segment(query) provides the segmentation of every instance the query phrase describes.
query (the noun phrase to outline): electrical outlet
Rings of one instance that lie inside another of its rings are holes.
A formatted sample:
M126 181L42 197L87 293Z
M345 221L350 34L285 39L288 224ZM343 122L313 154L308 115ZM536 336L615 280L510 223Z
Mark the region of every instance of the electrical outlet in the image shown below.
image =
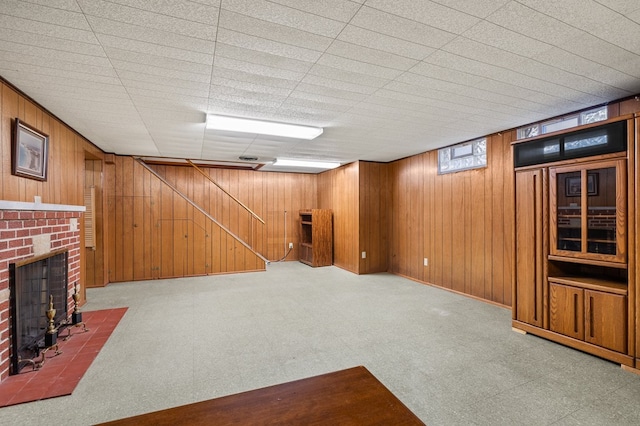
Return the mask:
M366 258L366 251L362 251L361 255L363 260L364 259Z
M428 258L425 257L423 262L424 266L428 266Z
M289 249L293 249L294 245L293 247L293 242L289 242Z

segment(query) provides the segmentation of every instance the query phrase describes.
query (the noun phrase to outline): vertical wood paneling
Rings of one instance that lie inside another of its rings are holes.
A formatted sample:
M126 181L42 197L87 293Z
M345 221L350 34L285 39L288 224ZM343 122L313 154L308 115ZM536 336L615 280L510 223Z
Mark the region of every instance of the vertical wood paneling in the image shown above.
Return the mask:
M392 195L391 256L390 271L405 276L506 305L511 304L511 292L513 220L513 181L510 143L513 132L508 132L503 135L488 136L488 168L442 175L437 175L437 152L431 152L397 161L390 167ZM429 258L429 266L423 267L423 257Z
M366 251L367 255L365 259L359 258L359 264L358 273L362 274L388 271L389 246L388 227L390 211L391 195L388 170L390 165L380 163L366 162L359 162L359 224L359 248L357 252Z

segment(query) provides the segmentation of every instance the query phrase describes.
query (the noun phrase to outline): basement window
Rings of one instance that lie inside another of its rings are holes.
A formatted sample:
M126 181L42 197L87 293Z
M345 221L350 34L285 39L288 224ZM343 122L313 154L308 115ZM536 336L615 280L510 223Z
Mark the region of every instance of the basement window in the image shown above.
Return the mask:
M482 138L476 140L455 145L444 148L438 150L438 174L443 174L466 170L487 167L486 146L486 138Z
M608 110L607 105L582 112L577 114L568 115L560 118L537 123L519 128L517 130L517 140L529 138L545 134L567 129L578 126L597 122L607 120L608 116Z

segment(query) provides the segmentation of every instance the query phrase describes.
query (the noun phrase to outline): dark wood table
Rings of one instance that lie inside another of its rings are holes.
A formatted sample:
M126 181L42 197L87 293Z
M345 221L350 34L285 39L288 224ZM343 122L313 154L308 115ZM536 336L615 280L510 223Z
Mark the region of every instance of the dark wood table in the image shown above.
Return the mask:
M105 423L103 425L239 425L315 425L319 424L342 425L425 425L409 409L363 366L353 368L237 394L177 407Z

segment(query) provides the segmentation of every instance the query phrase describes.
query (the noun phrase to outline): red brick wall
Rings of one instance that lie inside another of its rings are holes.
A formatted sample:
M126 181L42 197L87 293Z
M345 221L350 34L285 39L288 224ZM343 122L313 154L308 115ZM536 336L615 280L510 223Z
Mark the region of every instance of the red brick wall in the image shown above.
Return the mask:
M74 284L80 279L80 224L81 212L49 211L32 211L0 210L0 381L4 380L9 374L11 344L10 339L9 286L9 264L35 256L33 237L50 235L50 247L42 253L36 255L64 248L68 249L68 312L71 316L73 300L71 296L74 290ZM72 230L72 219L77 219L76 230Z

